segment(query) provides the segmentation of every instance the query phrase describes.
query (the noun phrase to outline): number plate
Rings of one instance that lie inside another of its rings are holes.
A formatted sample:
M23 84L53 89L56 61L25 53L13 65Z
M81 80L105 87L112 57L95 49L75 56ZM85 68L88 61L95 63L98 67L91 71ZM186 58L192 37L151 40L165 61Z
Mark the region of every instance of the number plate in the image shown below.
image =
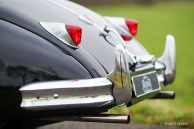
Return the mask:
M153 72L148 72L150 73L136 75L132 77L132 81L133 87L135 94L136 97L138 97L154 92L160 90L161 88L158 80L156 71L151 71Z

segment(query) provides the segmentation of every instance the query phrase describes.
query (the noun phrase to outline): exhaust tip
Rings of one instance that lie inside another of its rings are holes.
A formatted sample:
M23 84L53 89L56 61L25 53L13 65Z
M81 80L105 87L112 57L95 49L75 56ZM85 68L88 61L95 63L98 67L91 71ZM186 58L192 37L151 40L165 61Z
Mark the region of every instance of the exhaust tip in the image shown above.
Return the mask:
M151 98L152 99L175 99L175 97L176 95L174 91L160 91L158 94Z
M98 114L100 115L92 116L84 116L80 117L80 121L91 122L97 122L112 123L123 123L127 124L130 123L130 117L129 115L113 114Z
M50 122L48 123L53 123L65 121L72 121L89 122L95 122L108 123L112 123L129 124L130 122L130 117L129 115L113 114L96 114L98 115L86 116L60 116L50 117L35 119L39 121L41 120L42 121L46 121L47 123Z

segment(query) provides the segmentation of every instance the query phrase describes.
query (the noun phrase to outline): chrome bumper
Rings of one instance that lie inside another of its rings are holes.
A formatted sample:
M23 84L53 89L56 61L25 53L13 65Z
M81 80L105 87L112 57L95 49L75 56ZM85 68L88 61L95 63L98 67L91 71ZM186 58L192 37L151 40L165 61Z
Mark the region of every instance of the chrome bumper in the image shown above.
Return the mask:
M36 83L27 85L21 88L20 90L22 94L22 100L21 107L27 110L44 110L63 109L88 108L92 108L109 105L113 104L114 100L114 98L112 95L112 82L105 78L94 78L96 79L76 80L64 81L48 82Z
M131 77L134 72L145 73L150 71L156 71L158 76L158 81L165 84L169 84L173 82L175 77L175 63L176 58L175 43L173 36L167 36L167 40L165 49L164 53L162 57L158 59L154 58L142 58L142 61L140 57L137 62L134 62L134 58L124 47L120 45L116 46L115 59L115 68L111 74L106 77L90 79L80 80L57 81L51 82L44 82L31 84L24 86L20 89L22 96L21 108L31 111L49 110L58 109L80 109L98 108L107 106L112 107L116 105L127 105L129 106L134 104L145 99L150 98L159 93L159 90L145 95L140 97L134 97L134 88L131 83ZM133 67L138 64L144 64L144 67L139 68Z

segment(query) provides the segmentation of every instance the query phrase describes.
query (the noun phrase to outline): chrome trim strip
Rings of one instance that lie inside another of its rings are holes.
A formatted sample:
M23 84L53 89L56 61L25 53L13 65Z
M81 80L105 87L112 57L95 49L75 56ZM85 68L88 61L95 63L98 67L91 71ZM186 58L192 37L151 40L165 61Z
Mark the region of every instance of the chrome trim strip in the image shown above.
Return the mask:
M63 81L45 82L30 84L23 87L20 90L22 94L22 102L20 106L25 109L28 110L39 110L58 109L62 109L83 108L91 108L104 106L113 104L114 103L114 99L112 95L112 82L105 78L95 78L93 79L75 80L67 81Z
M90 88L92 86L98 87L102 87L112 85L112 82L111 82L105 78L95 78L93 79L76 80L57 81L44 82L36 83L29 85L24 86L19 90L24 91L29 91L38 90L55 89L61 89L78 88Z
M81 97L83 96L77 97L61 97L57 98L53 97L37 98L27 98L22 100L22 102L21 107L25 109L32 110L37 110L54 109L61 109L84 108L82 107L86 108L99 107L105 103L107 104L112 102L113 98L111 95L100 95L98 96L87 96Z

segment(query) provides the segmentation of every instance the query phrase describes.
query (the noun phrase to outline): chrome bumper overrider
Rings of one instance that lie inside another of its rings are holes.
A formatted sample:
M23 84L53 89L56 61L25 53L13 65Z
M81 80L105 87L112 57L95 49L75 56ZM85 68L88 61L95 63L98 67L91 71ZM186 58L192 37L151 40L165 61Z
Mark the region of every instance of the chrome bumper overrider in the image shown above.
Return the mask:
M175 52L175 42L173 36L167 36L167 40L165 49L164 53L162 57L158 59L149 57L145 59L141 58L136 58L137 62L133 62L134 58L122 45L114 46L116 47L115 58L115 67L112 73L107 76L108 77L90 79L76 80L61 81L45 82L30 84L23 86L20 90L22 94L22 98L21 107L26 110L42 110L65 109L85 109L102 107L107 106L112 107L116 105L127 105L129 106L134 104L145 99L150 98L159 93L160 89L160 84L158 89L154 91L138 97L134 96L134 88L132 84L132 77L138 75L145 74L153 71L157 73L157 81L162 83L166 85L172 83L175 77L175 59L176 61Z

